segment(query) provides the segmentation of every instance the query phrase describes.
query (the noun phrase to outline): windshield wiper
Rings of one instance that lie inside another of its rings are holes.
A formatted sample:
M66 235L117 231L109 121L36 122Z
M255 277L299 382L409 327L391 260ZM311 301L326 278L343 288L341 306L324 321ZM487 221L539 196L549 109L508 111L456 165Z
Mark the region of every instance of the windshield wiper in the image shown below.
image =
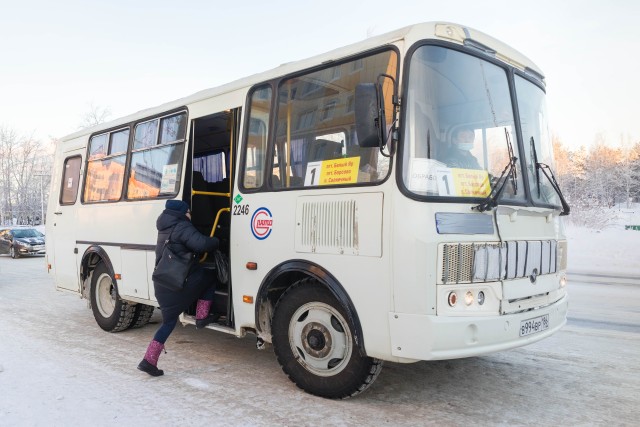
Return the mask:
M562 216L568 215L570 212L570 208L563 195L551 168L546 164L538 162L537 153L533 136L530 139L530 145L532 149L533 158L535 166L536 179L536 183L538 190L538 198L541 198L541 189L539 172L542 171L549 181L552 187L559 197L562 206L562 210L560 214Z
M538 192L538 198L542 197L541 196L540 173L540 168L537 155L537 151L535 145L534 137L532 136L531 135L530 142L530 147L531 149L535 167L536 184Z
M480 212L489 211L498 206L498 200L504 189L508 178L510 178L514 191L514 195L517 195L517 157L515 157L508 130L505 127L505 135L509 156L509 162L503 170L495 185L491 190L485 201L476 206L472 207L472 210L476 210Z

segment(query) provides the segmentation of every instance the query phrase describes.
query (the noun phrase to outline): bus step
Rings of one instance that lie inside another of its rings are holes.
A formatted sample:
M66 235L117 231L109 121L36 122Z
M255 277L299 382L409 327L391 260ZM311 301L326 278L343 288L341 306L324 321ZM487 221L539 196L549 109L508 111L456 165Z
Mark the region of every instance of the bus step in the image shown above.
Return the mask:
M230 334L236 335L235 329L226 325L227 318L223 316L219 319L218 323L212 323L204 327L207 329L210 329ZM184 313L181 313L180 320L183 326L189 324L195 326L196 321L195 316Z

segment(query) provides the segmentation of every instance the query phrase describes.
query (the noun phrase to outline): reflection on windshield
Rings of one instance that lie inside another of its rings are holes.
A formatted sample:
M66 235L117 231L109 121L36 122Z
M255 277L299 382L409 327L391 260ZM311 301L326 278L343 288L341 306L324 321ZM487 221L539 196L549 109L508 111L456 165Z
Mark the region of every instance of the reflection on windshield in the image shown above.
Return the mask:
M549 180L536 169L536 161L554 167L552 142L549 133L545 95L543 90L517 75L515 81L525 149L525 156L528 173L528 180L534 202L545 204L559 205L558 197Z
M516 142L513 112L506 70L473 56L438 46L424 46L417 49L411 60L409 74L409 89L407 95L407 116L405 122L405 146L403 152L403 179L406 187L417 195L484 198L488 196L495 181L510 161L507 139ZM502 194L501 200L524 200L524 191L516 191L516 187L523 188L519 161L516 167L517 184L509 183ZM514 156L519 157L516 143Z
M15 238L30 238L41 237L44 235L38 231L34 229L18 229L20 230L15 230L14 229L13 234Z

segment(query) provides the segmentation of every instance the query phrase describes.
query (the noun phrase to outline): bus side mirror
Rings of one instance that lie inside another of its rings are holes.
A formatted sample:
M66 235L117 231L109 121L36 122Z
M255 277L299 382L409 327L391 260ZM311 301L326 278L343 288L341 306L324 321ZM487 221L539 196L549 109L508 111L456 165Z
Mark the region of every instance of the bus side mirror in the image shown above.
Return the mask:
M356 130L359 146L365 148L379 147L384 144L386 132L386 121L384 111L384 102L380 85L376 83L362 83L355 86L355 108Z

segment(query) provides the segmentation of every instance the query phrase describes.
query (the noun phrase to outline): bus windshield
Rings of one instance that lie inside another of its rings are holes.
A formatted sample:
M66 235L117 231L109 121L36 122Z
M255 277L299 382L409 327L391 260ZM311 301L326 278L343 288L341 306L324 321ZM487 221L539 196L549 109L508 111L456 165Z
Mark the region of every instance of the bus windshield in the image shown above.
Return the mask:
M408 89L406 95L407 107L405 121L403 159L403 180L405 188L418 196L470 198L486 198L490 193L491 187L509 164L510 156L519 157L507 71L499 66L474 56L443 47L427 45L417 48L410 60ZM519 161L501 196L501 202L524 202L525 194Z
M542 163L549 166L553 169L554 165L552 141L550 136L547 118L547 111L544 91L539 87L517 75L515 81L523 138L529 185L534 202L544 204L559 205L558 195L552 186L550 181L539 169L536 163Z

